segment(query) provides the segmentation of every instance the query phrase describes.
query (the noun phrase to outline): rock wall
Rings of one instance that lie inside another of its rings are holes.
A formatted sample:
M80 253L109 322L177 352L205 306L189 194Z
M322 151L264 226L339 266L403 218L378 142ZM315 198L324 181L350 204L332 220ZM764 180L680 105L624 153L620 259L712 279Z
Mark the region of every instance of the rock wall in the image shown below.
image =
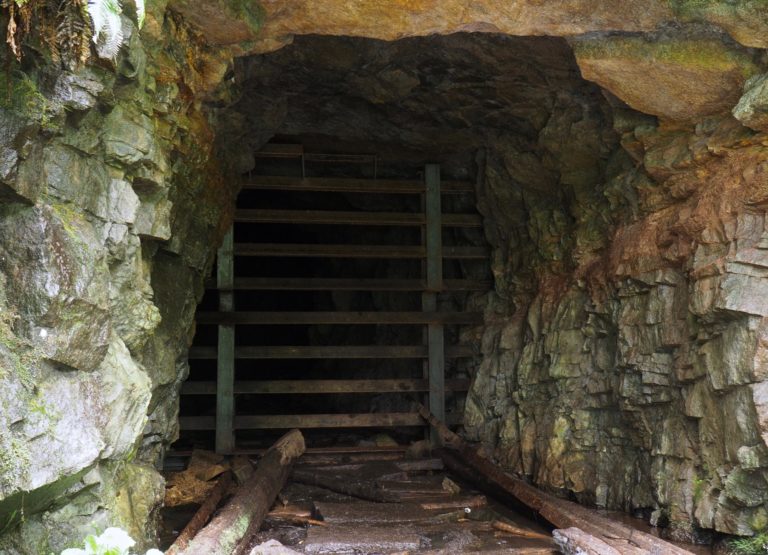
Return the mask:
M766 453L764 352L766 251L765 200L768 190L768 158L765 135L754 135L726 116L689 129L636 127L621 134L623 143L640 141L638 164L606 178L603 193L610 199L620 194L625 205L615 204L606 213L624 215L606 246L595 250L579 248L579 244L589 245L589 228L579 221L581 209L573 206L559 217L567 223L558 230L543 207L524 201L529 211L528 225L513 242L534 244L529 258L502 255L516 246L495 241L500 248L496 269L497 275L530 275L530 283L511 283L487 302L488 325L482 336L483 357L468 401L466 422L469 435L495 446L495 456L536 483L598 506L650 515L652 523L669 524L675 537L702 539L703 528L734 534L748 534L765 529L768 486L765 480ZM501 229L490 208L506 193L509 176L497 158L488 157L482 207ZM552 244L561 245L566 234L576 240L563 254L567 264L552 260Z
M231 186L213 153L214 134L203 104L227 91L214 91L228 65L228 55L205 47L161 6L152 6L141 35L127 16L122 29L128 38L117 60L99 59L76 71L61 70L34 41L28 45L23 62L3 74L8 92L0 102L0 408L0 554L48 553L81 543L85 536L111 525L121 526L144 546L154 545L157 514L165 486L155 467L177 434L178 389L186 374L186 349L191 337L195 308L232 200Z

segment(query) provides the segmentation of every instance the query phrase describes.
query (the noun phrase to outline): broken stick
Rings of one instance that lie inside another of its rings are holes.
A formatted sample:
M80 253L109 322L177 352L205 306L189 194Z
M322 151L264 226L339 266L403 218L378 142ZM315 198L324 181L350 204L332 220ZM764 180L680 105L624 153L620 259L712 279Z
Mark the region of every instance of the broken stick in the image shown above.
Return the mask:
M432 501L420 503L420 507L425 510L435 510L467 508L473 509L487 506L487 500L485 496L481 495L467 497L466 496L455 499L450 499L442 501Z
M263 456L253 474L237 490L231 500L209 524L199 532L184 551L182 555L241 555L247 548L248 540L258 529L286 481L293 463L305 450L304 438L299 430L292 430L279 439Z
M215 510L218 506L222 498L226 493L232 481L230 472L225 472L218 480L206 499L192 518L181 532L174 542L166 552L166 555L176 555L182 552L188 545L190 541L208 521Z

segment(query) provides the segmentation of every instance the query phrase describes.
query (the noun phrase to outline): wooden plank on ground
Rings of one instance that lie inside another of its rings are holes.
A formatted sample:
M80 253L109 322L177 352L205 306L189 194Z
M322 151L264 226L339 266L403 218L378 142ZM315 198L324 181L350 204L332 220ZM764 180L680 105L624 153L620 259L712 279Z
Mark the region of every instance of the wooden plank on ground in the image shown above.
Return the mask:
M235 382L234 390L235 394L354 394L377 393L419 392L429 391L429 382L425 379L377 379L373 380L353 379L351 380L282 380L260 381L243 381ZM216 393L216 383L205 381L185 381L180 392L185 395L207 395ZM470 380L464 379L446 380L445 387L447 391L463 392L469 390Z
M233 312L221 311L197 312L196 319L196 324L255 325L324 325L328 324L345 325L351 324L412 325L420 325L437 323L446 325L467 324L481 324L483 320L482 312L394 312L372 311L368 312L314 311L306 312L298 311L263 312L247 311Z
M363 359L376 358L403 359L426 358L428 354L427 346L384 346L374 345L372 346L264 346L236 347L235 352L235 359L329 359L333 358L344 359ZM449 358L463 358L475 356L476 352L472 346L468 345L447 346L445 355ZM189 352L189 359L197 360L216 359L216 347L192 347Z
M360 245L324 244L254 243L237 243L235 247L235 256L290 257L320 257L345 258L421 259L426 256L426 249L419 245ZM443 249L443 259L451 259L478 260L488 258L489 250L484 247L446 246Z
M424 214L418 213L344 211L269 209L240 209L235 211L235 221L246 223L259 223L337 225L392 226L417 226L424 225L426 221ZM443 214L440 226L446 227L482 227L482 217L478 214ZM437 194L439 199L439 190Z
M305 191L329 192L366 193L391 194L416 194L424 192L425 188L424 182L419 180L365 179L335 178L302 178L278 176L255 176L245 181L242 189L264 190ZM442 193L448 194L474 193L474 186L471 182L457 181L447 181L442 183Z
M336 525L331 528L317 527L310 527L301 547L304 553L313 554L338 553L410 553L418 551L422 539L420 535L411 529L394 529L369 523L355 525Z
M235 277L232 289L237 290L306 291L331 291L335 290L350 291L411 291L415 292L425 290L427 286L426 280L408 279L394 279L308 278L283 277L269 278L239 278ZM489 291L492 287L491 281L482 280L458 279L454 280L447 279L443 281L444 290L453 291ZM210 289L217 289L215 282L207 282L206 286Z

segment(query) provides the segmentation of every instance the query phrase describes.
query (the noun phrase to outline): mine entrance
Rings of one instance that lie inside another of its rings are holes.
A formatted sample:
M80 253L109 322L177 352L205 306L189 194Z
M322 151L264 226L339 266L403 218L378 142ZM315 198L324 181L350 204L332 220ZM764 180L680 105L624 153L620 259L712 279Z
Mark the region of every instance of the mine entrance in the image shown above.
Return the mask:
M475 210L474 183L441 175L439 164L399 165L394 178L377 155L340 152L326 145L320 152L297 143L272 142L258 152L256 170L244 176L233 227L219 250L215 272L197 313L197 332L190 354L190 375L182 390L179 449L209 448L221 453L252 452L266 447L288 428L302 428L309 448L331 450L396 451L428 434L423 421L411 406L414 400L426 403L436 415L448 422L459 423L473 357L478 352L471 327L481 324L482 314L468 308L473 294L490 288L481 216Z

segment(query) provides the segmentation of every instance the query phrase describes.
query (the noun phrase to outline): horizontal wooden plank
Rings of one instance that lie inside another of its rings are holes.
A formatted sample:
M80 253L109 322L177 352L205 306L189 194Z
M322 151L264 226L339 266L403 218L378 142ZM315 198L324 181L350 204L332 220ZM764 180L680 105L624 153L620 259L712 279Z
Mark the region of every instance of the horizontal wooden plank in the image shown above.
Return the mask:
M428 380L424 379L378 379L372 380L355 379L351 380L282 380L260 381L240 381L235 383L234 394L355 394L378 393L423 392L430 390ZM216 395L216 382L210 381L187 381L183 383L181 393L185 395ZM445 383L446 390L451 391L463 392L469 390L470 380L466 379L448 379Z
M441 459L427 459L401 460L407 450L407 446L403 445L395 446L345 446L323 447L307 447L298 465L319 466L330 465L336 468L342 464L355 466L353 462L349 462L348 459L360 458L362 462L369 462L363 458L377 462L381 460L393 461L397 468L404 471L419 471L440 470L444 468ZM233 455L263 455L268 448L240 446L233 450ZM192 456L194 449L174 449L167 453L166 458L177 457L181 458Z
M235 222L254 223L307 224L330 225L400 226L419 226L425 224L426 219L424 213L372 212L349 211L305 210L247 209L238 209L235 214ZM442 214L441 223L443 227L482 227L482 218L477 214Z
M348 258L365 258L420 259L426 257L426 251L423 246L413 245L353 245L329 244L252 243L239 243L234 246L235 256L311 257ZM484 259L488 257L489 251L486 247L460 246L443 246L442 253L444 259Z
M425 191L424 181L416 180L367 179L331 178L305 178L274 176L255 176L246 180L242 189L330 192L393 194L419 194ZM441 181L441 193L446 194L474 193L474 185L468 182L447 180L449 181Z
M234 312L210 311L197 312L196 319L197 324L266 325L369 325L373 324L388 325L414 325L437 324L451 325L466 324L481 324L483 320L482 313L476 312L387 312L381 311L359 312L333 311L294 311L266 312L246 311Z
M304 429L327 428L357 428L380 427L425 426L424 421L418 413L364 413L362 414L315 414L293 415L243 415L235 417L235 429L276 429L297 428ZM183 416L179 418L179 423L182 430L215 430L215 416Z
M304 149L303 145L297 144L288 144L268 143L259 150L255 152L255 156L259 157L272 158L295 157L301 157L304 153Z
M394 359L415 359L427 357L427 346L375 346L261 346L237 347L235 351L235 358L245 360L270 359L367 359L371 358ZM215 360L217 356L217 351L215 347L192 347L189 352L189 358L199 360ZM475 356L475 350L469 345L447 346L445 355L449 358L462 358Z
M341 279L310 278L279 277L275 278L235 278L233 289L238 290L306 291L331 291L335 290L352 291L422 291L426 289L426 281L414 279ZM476 280L448 279L443 281L444 289L450 291L489 291L493 284L489 281ZM214 280L209 280L205 285L210 289L227 290L217 286Z

